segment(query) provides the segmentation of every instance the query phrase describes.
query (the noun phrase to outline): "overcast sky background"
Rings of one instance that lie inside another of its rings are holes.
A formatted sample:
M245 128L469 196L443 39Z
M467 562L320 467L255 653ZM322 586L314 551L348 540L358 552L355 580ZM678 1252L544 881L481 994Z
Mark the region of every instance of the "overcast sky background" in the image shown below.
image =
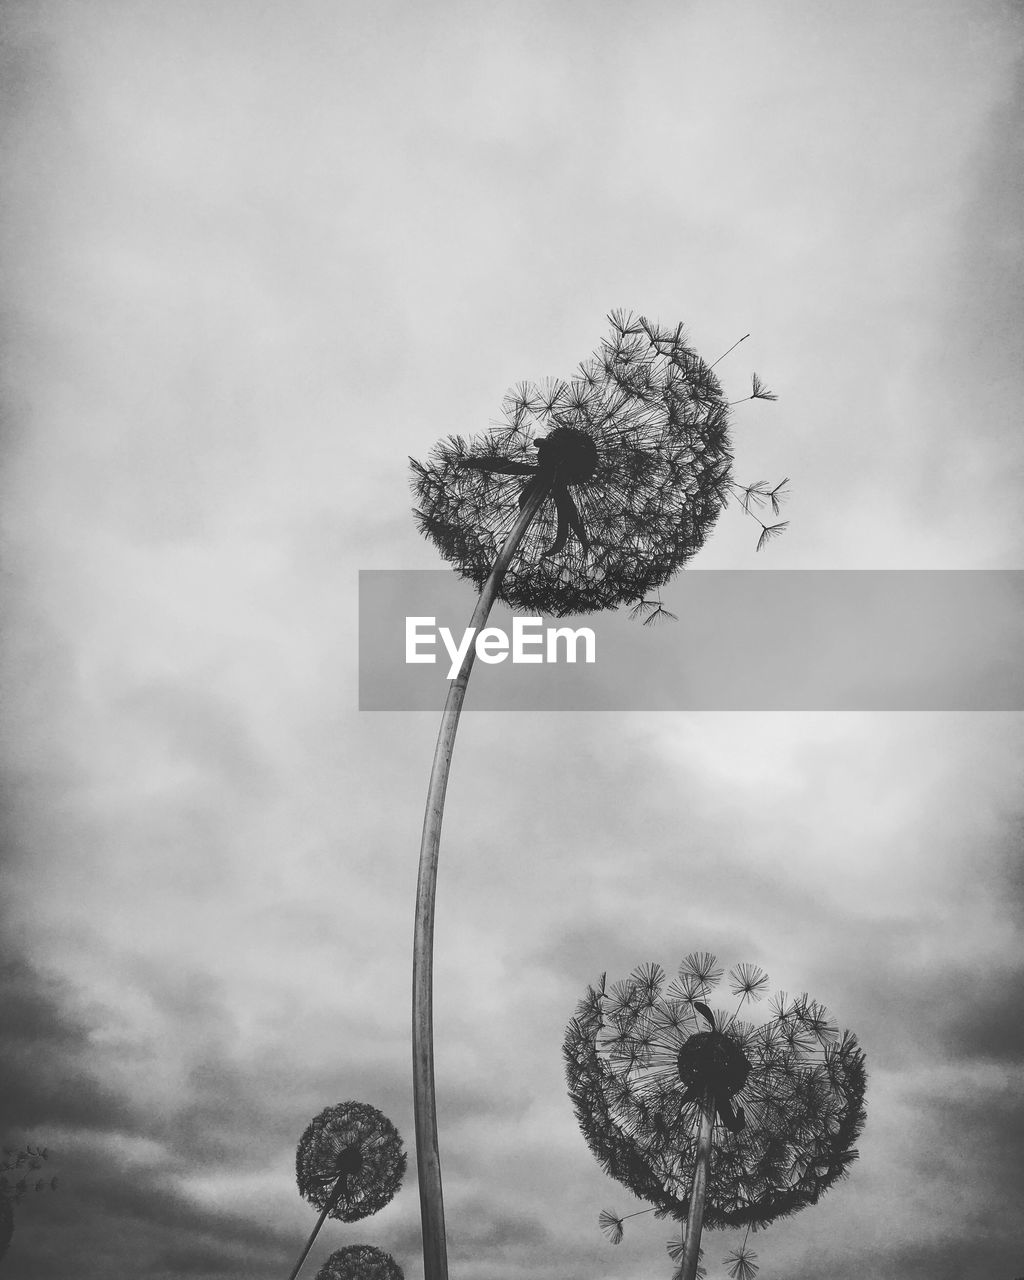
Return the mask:
M738 477L793 480L787 534L754 559L755 525L730 511L695 565L704 568L1021 568L1021 70L1024 30L1020 4L986 3L391 3L5 0L3 47L4 768L7 791L0 1138L49 1146L60 1189L20 1204L4 1274L27 1280L283 1277L316 1216L294 1191L294 1146L314 1113L350 1097L385 1110L413 1149L408 1031L412 916L418 842L436 715L356 711L357 571L440 567L411 520L406 464L444 434L484 429L515 381L570 374L601 338L612 306L685 325L707 359L753 333L719 368L734 399L755 369L781 399L736 409ZM702 948L764 966L778 989L810 992L859 1035L869 1057L869 1120L850 1180L754 1241L765 1280L1011 1280L1022 1273L1022 717L1009 714L478 714L464 717L450 790L439 882L436 1016L440 1127L453 1280L607 1280L670 1275L667 1224L637 1218L616 1250L598 1232L598 1210L642 1207L600 1172L579 1134L563 1089L560 1038L587 983ZM325 1228L308 1268L347 1242L383 1246L418 1280L418 1205L413 1171L391 1207L361 1224ZM737 1236L707 1236L709 1280Z

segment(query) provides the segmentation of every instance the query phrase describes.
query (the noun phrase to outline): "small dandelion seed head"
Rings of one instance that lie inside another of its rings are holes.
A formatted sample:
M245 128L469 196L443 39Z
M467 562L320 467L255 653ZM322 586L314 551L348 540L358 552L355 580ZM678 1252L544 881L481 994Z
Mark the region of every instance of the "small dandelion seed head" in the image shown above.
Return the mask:
M338 1250L331 1254L316 1274L316 1280L404 1280L403 1271L391 1255L375 1247L367 1245L352 1245Z
M299 1193L320 1211L330 1207L330 1216L349 1223L377 1212L392 1200L401 1183L406 1167L406 1157L399 1134L390 1120L374 1107L358 1102L348 1102L324 1109L308 1126L297 1145L296 1174Z

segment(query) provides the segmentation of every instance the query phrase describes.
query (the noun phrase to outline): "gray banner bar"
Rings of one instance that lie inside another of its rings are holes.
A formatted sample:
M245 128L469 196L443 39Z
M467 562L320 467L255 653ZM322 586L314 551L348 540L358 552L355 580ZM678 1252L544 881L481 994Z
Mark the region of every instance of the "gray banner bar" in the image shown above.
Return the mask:
M476 660L466 710L873 710L1024 710L1024 571L686 571L670 584L665 603L679 618L646 627L629 619L627 611L527 622L528 614L496 606L483 650L492 661ZM439 629L448 628L453 646L462 642L476 599L474 588L449 571L371 571L360 572L359 710L435 710L443 706L452 662ZM575 638L576 662L569 662L567 636L550 637L552 628L591 630L593 662L586 662L586 635ZM519 661L515 661L516 630L520 632ZM406 661L413 653L436 661Z

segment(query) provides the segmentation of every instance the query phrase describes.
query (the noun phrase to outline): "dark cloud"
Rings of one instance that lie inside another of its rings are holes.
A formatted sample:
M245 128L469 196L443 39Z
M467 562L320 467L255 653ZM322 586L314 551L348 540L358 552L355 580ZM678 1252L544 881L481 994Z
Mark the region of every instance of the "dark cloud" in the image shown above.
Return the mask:
M819 1280L823 1273L838 1280L861 1280L866 1273L881 1280L1015 1280L1024 1273L1024 1254L1019 1241L994 1238L978 1238L970 1227L970 1238L966 1238L952 1213L949 1232L940 1238L922 1232L917 1238L909 1228L900 1240L874 1234L866 1237L861 1248L854 1252L836 1239L822 1239L805 1248L779 1248L776 1231L770 1229L753 1241L763 1270L783 1271L790 1280Z
M137 965L132 977L188 1040L192 1062L179 1096L154 1107L139 1104L140 1098L102 1084L103 1058L92 1037L105 1018L100 1009L93 1025L78 1009L74 992L61 980L38 973L22 958L8 956L0 967L0 1024L4 1029L0 1071L0 1126L6 1146L29 1142L48 1147L47 1175L58 1174L58 1191L31 1197L18 1206L14 1241L4 1271L12 1276L64 1276L68 1258L76 1256L76 1275L95 1280L120 1272L126 1257L155 1280L194 1276L217 1280L243 1275L269 1278L283 1274L299 1250L301 1232L287 1226L299 1197L291 1186L295 1144L312 1115L338 1098L337 1069L329 1086L304 1079L297 1090L294 1068L272 1058L240 1065L232 1060L230 1012L214 979ZM268 1222L259 1210L204 1208L177 1186L177 1179L221 1175L225 1171L279 1173L287 1190L280 1221ZM405 1096L404 1082L387 1085L368 1067L363 1078L345 1082L357 1097Z
M170 1140L162 1162L176 1169L216 1162L221 1154L211 1136L179 1117L176 1123L104 1083L89 1022L77 1009L75 996L65 981L37 972L25 959L8 955L0 966L0 1025L3 1029L3 1051L0 1055L0 1130L8 1147L28 1142L48 1148L47 1174L58 1176L58 1191L29 1197L16 1209L16 1232L4 1273L27 1275L30 1258L33 1276L65 1274L68 1257L82 1255L77 1275L100 1277L118 1272L125 1248L143 1255L162 1234L192 1238L205 1232L225 1263L213 1276L237 1275L239 1263L255 1260L257 1245L276 1245L283 1254L286 1233L270 1231L248 1220L205 1212L169 1189L166 1171L123 1163L118 1151L131 1152L140 1143ZM236 1116L236 1142L254 1108L248 1116ZM189 1275L188 1269L167 1274Z
M525 1249L528 1254L535 1249L546 1248L552 1237L552 1230L536 1216L503 1215L492 1201L471 1200L460 1205L462 1225L452 1233L453 1252L468 1265L474 1258L479 1259L496 1250Z
M960 318L950 336L967 337L971 348L957 351L957 359L968 355L995 378L1020 377L1019 363L1013 359L1024 320L1024 229L1020 216L1024 147L1020 127L1024 114L1024 54L1006 83L1005 95L993 105L972 171L973 184L963 215L966 252L956 284ZM998 400L998 388L977 382L979 414ZM998 420L1000 442L1011 448L1015 443ZM1024 34L1019 20L1015 33L1018 50L1024 48Z
M15 1238L6 1265L12 1276L66 1276L69 1259L75 1258L76 1274L94 1280L121 1272L128 1258L140 1274L169 1280L194 1274L190 1268L197 1255L203 1258L211 1279L224 1280L242 1274L268 1278L285 1273L302 1240L284 1224L271 1228L257 1216L206 1209L172 1190L164 1173L121 1164L106 1145L90 1150L87 1145L78 1147L73 1155L54 1153L60 1168L59 1188L44 1202L41 1195L19 1206Z
M221 1236L206 1242L187 1242L179 1246L173 1245L154 1254L150 1263L150 1274L164 1274L175 1277L186 1276L215 1280L237 1274L239 1269L244 1268L249 1272L265 1264L266 1258L255 1243L250 1250L234 1249Z
M883 1242L872 1255L872 1265L876 1275L891 1277L895 1280L1014 1280L1021 1275L1024 1252L1019 1240L1008 1242L988 1238L979 1244L972 1231L971 1241L955 1237L940 1242L924 1239L896 1245ZM835 1268L830 1267L830 1273L842 1280L852 1280L863 1275L863 1269L852 1265L848 1259L837 1259ZM815 1280L820 1271L810 1270L793 1273L795 1280Z
M991 1062L1024 1069L1024 965L1017 968L1008 967L984 973L963 972L946 975L938 991L934 992L935 1007L930 1012L935 1023L941 1023L940 1007L947 1013L943 1039L951 1060Z
M901 1179L888 1185L882 1218L876 1218L858 1196L866 1181L879 1179L880 1169L866 1166L876 1139L866 1132L861 1167L855 1166L848 1182L849 1200L840 1187L835 1194L836 1233L830 1241L820 1223L808 1224L811 1238L802 1240L796 1231L778 1245L787 1260L786 1273L796 1280L815 1280L824 1270L842 1280L854 1280L865 1272L891 1280L1013 1280L1024 1272L1024 1244L1020 1229L1020 1188L1024 1183L1024 1131L1015 1071L1003 1086L989 1087L967 1074L944 1096L921 1096L903 1131L892 1135L889 1153L899 1159ZM844 1204L857 1215L864 1244L853 1250L841 1231ZM764 1235L764 1258L770 1258L776 1234L770 1229Z
M75 1004L66 982L40 973L24 959L8 954L0 963L0 1038L0 1128L8 1145L19 1136L42 1145L47 1145L45 1126L70 1126L101 1130L115 1126L124 1119L126 1103L92 1074L90 1063L90 1027L75 1010Z

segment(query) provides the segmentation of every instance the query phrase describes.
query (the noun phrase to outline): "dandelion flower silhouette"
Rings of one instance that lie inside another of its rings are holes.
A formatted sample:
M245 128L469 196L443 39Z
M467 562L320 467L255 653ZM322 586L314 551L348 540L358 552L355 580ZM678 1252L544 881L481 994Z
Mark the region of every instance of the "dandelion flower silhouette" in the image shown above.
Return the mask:
M515 607L560 616L626 605L647 624L669 615L660 598L660 587L700 549L731 493L742 497L743 510L762 526L759 549L786 524L765 525L753 510L768 503L776 513L787 481L769 489L764 481L742 488L732 478L728 406L714 372L684 340L682 325L667 330L626 312L611 313L611 334L572 380L520 386L505 399L502 422L471 442L455 435L437 445L425 464L410 458L418 527L480 592L470 625L479 635L497 598ZM413 1094L426 1280L447 1280L447 1262L433 1061L433 949L436 885L442 818L456 732L476 652L471 646L448 690L432 765L421 838L413 954ZM751 398L772 398L757 381Z
M610 334L572 380L520 385L504 399L502 423L471 442L455 435L437 445L425 464L411 460L418 525L460 573L482 587L521 509L539 485L549 490L497 592L509 605L562 615L643 603L702 547L732 489L729 410L715 373L685 341L682 326L666 330L629 314L612 312Z
M711 956L694 954L682 962L677 978L667 985L660 965L642 965L628 979L608 987L604 978L587 992L567 1030L564 1047L569 1094L588 1145L607 1172L660 1211L679 1219L687 1215L703 1101L712 1099L717 1119L710 1159L703 1222L707 1227L762 1226L812 1204L845 1173L858 1154L854 1145L864 1123L865 1058L851 1032L839 1035L825 1008L805 995L791 1000L783 992L772 1000L770 1017L756 1025L737 1017L747 999L757 999L766 985L760 970L740 965L729 974L733 992L739 994L739 1007L730 1013L706 1004L723 973Z
M332 1253L317 1273L316 1280L404 1280L403 1271L389 1254L372 1246L364 1245L355 1245L343 1248Z
M377 1212L390 1202L399 1188L406 1168L406 1157L398 1131L388 1118L372 1106L357 1102L348 1102L324 1109L308 1126L298 1144L296 1160L297 1183L301 1195L317 1208L342 1221L353 1222Z

